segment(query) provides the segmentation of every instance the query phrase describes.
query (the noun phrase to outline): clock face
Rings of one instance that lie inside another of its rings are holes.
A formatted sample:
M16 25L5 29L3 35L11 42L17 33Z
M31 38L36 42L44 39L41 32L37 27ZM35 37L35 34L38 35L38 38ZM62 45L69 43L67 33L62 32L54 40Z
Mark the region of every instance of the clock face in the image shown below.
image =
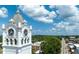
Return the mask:
M13 29L9 29L8 32L9 36L13 36L14 34L14 30Z
M24 35L27 36L28 32L26 28L24 31Z

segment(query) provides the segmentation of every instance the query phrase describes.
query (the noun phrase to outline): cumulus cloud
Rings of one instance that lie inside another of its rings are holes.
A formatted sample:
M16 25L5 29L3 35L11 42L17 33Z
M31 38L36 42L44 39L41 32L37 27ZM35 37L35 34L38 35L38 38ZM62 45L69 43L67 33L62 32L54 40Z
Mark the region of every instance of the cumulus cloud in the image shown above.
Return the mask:
M57 30L55 29L57 28L52 28L53 31Z
M21 10L26 14L28 14L30 16L35 20L46 23L52 23L53 22L53 18L57 17L56 16L56 15L54 11L50 12L47 10L46 10L44 6L36 5L22 5L18 7L21 9L19 10Z
M55 25L55 29L59 30L64 29L62 30L66 30L67 27L69 27L69 23L68 22L64 22L62 21L56 24Z
M19 6L20 10L21 10L26 14L27 14L33 18L35 20L46 23L51 23L55 26L51 28L50 31L56 31L61 30L62 32L62 29L68 32L69 34L69 32L73 32L74 30L74 33L76 29L77 30L79 31L79 8L73 5L50 5L49 7L52 11L51 12L46 9L45 8L44 6L36 5L28 5L30 6L26 5L21 6L23 5ZM59 18L62 20L57 23L54 23L52 22L56 20L52 20L57 16L59 16ZM53 9L56 9L56 11L53 11ZM61 19L61 18L62 18L63 19Z
M51 8L56 8L57 10L56 11L59 15L60 16L64 18L64 17L68 17L72 16L77 15L79 14L79 11L77 7L73 5L58 5L60 6L56 5L54 6L48 6Z
M70 6L64 5L66 6L59 6L57 11L60 16L64 17L68 17L72 16L77 15L79 14L78 8L74 6Z
M79 23L79 15L75 15L75 16L68 17L63 20L70 22L71 23Z
M69 30L73 28L73 25L69 25L71 24L68 22L64 22L63 21L59 22L57 25L56 23L56 28L61 29Z
M68 22L64 22L62 21L60 22L56 24L55 23L55 27L56 31L63 30L67 33L75 33L75 32L79 30L79 24L77 23L73 24ZM77 32L77 33L78 33L79 32Z
M51 8L51 9L54 8L58 9L56 11L56 12L59 16L63 18L61 22L55 24L56 27L54 28L58 29L62 29L68 32L73 32L73 31L77 32L74 30L79 30L78 26L79 28L79 11L78 7L77 7L73 5L54 5L52 6L52 5L48 7Z
M5 7L1 7L3 8L0 8L0 17L3 18L8 16L8 11Z

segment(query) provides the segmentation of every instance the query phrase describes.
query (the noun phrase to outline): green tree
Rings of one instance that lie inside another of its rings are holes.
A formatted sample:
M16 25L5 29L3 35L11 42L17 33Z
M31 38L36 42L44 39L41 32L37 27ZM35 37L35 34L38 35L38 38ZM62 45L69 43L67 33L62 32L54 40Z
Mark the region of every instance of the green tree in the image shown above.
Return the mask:
M41 43L41 50L42 50L44 54L57 54L61 52L61 43L60 39L59 39L56 37L48 37L45 41Z
M0 37L0 42L2 42L2 34Z

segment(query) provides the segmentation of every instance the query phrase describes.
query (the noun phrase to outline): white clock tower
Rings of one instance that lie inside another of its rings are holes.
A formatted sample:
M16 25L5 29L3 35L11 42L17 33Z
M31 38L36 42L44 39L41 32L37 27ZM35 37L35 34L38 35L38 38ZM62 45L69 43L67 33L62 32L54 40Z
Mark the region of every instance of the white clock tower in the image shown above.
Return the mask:
M9 22L9 23L5 25L5 24L2 25L3 33L3 54L31 54L32 52L31 53L32 49L31 51L32 47L31 39L32 33L31 34L32 26L28 26L25 20L24 21L21 15L19 10L17 10L16 14L14 16Z

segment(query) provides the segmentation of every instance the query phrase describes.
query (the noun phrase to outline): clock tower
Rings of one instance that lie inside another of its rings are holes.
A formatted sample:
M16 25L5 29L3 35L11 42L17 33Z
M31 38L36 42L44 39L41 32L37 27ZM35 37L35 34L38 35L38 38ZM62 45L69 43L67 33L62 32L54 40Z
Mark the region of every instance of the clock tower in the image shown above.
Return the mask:
M19 10L18 9L15 15L14 15L12 19L10 19L9 23L5 25L4 23L2 26L3 32L2 36L3 34L3 54L31 54L31 53L32 49L31 51L32 47L31 39L32 33L31 35L32 26L28 26L26 22L23 18L22 15L21 15Z

